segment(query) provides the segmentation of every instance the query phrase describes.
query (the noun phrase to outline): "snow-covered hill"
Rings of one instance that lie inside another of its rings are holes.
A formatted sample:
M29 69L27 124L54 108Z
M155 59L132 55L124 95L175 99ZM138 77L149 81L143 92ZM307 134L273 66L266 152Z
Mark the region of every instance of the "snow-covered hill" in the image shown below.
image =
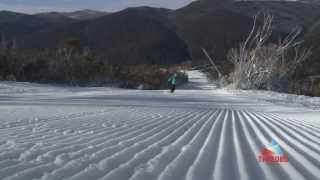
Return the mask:
M204 75L192 70L189 74L191 83L179 88L175 94L171 94L167 91L142 91L107 88L78 88L62 87L24 83L0 83L0 179L17 179L26 180L33 179L56 180L64 179L85 180L92 179L129 180L183 180L198 180L271 179L300 179L315 180L320 177L320 112L317 103L319 99L312 99L312 106L303 103L303 98L295 103L287 102L282 94L262 92L243 92L217 89L207 82ZM289 162L275 165L257 161L261 154L261 150L269 146L272 140L278 143ZM276 96L280 98L275 102Z

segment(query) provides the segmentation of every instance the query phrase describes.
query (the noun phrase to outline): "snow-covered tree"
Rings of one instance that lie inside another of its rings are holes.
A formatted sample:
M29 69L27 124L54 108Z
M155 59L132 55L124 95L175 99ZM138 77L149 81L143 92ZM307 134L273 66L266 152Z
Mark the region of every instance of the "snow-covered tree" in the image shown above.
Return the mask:
M254 16L254 23L251 31L245 41L241 43L239 48L231 49L228 55L228 59L234 64L234 70L230 76L233 84L236 88L247 89L257 89L262 88L276 90L280 90L287 85L287 80L301 62L305 61L311 54L311 49L301 48L301 41L296 40L301 31L302 30L297 28L277 43L268 43L272 33L273 16L269 13L265 12L260 12ZM262 25L257 21L262 17Z

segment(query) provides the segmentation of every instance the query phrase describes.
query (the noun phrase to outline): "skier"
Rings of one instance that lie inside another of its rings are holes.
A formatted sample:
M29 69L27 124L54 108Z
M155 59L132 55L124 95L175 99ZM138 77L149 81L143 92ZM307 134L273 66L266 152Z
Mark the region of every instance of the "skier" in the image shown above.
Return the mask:
M168 78L168 83L170 83L170 92L173 93L174 93L176 86L176 79L177 75L175 72L173 75Z

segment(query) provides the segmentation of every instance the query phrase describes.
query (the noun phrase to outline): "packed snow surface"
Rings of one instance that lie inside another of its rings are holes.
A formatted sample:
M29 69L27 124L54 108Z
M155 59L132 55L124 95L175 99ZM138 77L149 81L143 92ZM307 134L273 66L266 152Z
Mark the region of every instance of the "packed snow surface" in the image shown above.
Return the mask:
M127 90L112 88L80 88L63 87L25 83L14 83L4 82L0 83L0 179L25 180L37 179L50 180L68 179L73 180L176 180L250 180L278 180L295 179L318 180L320 176L320 123L319 98L299 98L299 101L288 101L289 95L264 92L246 92L218 89L207 81L205 76L197 71L189 71L190 83L177 89L176 94L171 94L167 91L149 91ZM261 150L269 146L272 140L276 141L289 159L289 163L271 164L258 162Z

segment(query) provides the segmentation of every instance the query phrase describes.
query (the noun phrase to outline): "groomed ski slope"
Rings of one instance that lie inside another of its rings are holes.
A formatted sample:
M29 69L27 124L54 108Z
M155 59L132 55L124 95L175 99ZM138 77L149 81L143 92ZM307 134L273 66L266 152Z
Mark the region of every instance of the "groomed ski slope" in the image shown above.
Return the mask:
M208 83L204 75L197 71L190 71L190 84L180 87L175 94L170 94L166 91L147 91L125 90L110 88L70 88L24 83L0 83L0 180L29 180L33 179L54 180L96 180L225 180L277 180L295 179L318 180L320 176L320 112L316 109L294 104L277 103L254 93L236 93L216 88ZM289 159L289 163L276 165L257 162L261 149L269 146L272 138L278 143Z

